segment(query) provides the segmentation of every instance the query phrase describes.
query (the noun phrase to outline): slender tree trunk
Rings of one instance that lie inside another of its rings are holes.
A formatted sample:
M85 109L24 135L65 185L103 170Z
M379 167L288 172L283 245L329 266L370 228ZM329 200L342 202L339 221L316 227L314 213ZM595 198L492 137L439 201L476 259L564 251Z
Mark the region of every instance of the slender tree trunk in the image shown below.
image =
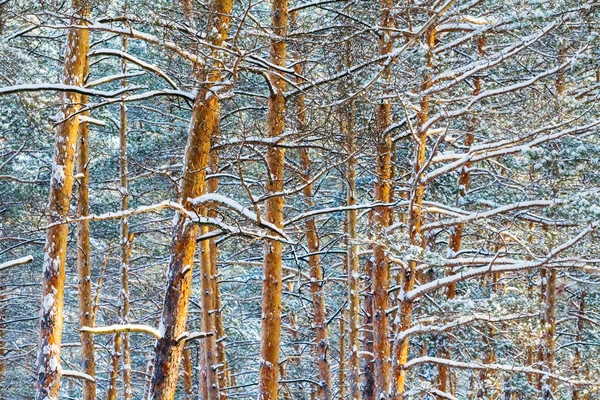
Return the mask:
M340 337L339 342L339 358L338 381L338 394L339 398L344 399L346 395L346 328L347 310L342 310L341 314L340 323L339 333Z
M328 329L326 319L326 310L323 287L324 283L321 262L319 253L320 247L318 234L314 218L307 218L305 224L308 249L310 254L308 259L311 281L310 287L312 298L314 318L313 322L316 330L316 338L317 362L320 386L317 391L317 399L326 400L331 399L331 370L329 362L329 346ZM308 149L303 147L300 151L300 159L302 175L305 185L302 191L306 207L310 208L314 207L312 184L309 184L311 177L311 163ZM296 100L297 112L298 131L302 133L306 131L306 113L304 96L300 94ZM302 64L297 63L294 67L296 74L302 75ZM297 78L298 83L301 83L301 79Z
M191 224L188 219L178 214L173 228L172 255L168 272L168 282L161 320L161 332L163 336L157 343L155 351L155 365L150 390L150 398L158 400L169 400L174 398L184 342L176 339L184 332L187 319L193 263L196 246L196 238L200 228L195 224ZM184 170L181 187L181 204L187 209L192 210L192 205L189 200L198 197L206 191L206 172L209 161L211 139L219 127L220 105L219 98L210 91L210 84L204 84L199 90L194 102L188 140L184 162ZM207 40L217 47L222 45L227 36L233 0L215 0L211 5L211 18L207 30ZM220 62L210 60L199 74L199 82L217 82L221 79ZM203 250L208 251L208 242L202 244ZM211 263L209 259L202 263L203 268ZM218 384L215 379L216 386L214 390L218 391ZM214 60L218 59L218 55L215 51Z
M363 366L362 370L363 376L363 383L361 391L361 398L364 400L375 400L374 361L372 356L373 352L373 318L374 298L372 289L373 261L370 257L364 264L363 275L369 278L365 286L364 305L363 332L363 349L366 354L363 360ZM371 226L374 212L369 212L369 222Z
M360 345L360 282L359 259L359 247L357 239L357 226L358 210L350 209L347 213L348 246L347 251L348 310L349 339L348 377L349 396L350 400L358 400L360 396L359 378L360 372L360 359L359 355ZM354 155L355 151L354 110L354 104L350 103L347 114L343 116L348 143L347 145L349 156L347 163L347 206L353 206L357 204L356 194L356 159Z
M385 398L389 395L390 383L391 362L390 343L388 337L389 323L387 313L389 306L389 282L390 276L389 265L386 254L387 248L384 242L386 228L390 225L390 211L388 206L379 206L374 209L373 217L375 236L376 241L373 247L373 265L372 286L374 302L373 306L373 347L375 375L375 395L377 399ZM375 202L389 203L391 197L392 175L391 159L392 147L391 135L386 131L391 122L391 104L389 99L384 99L376 108L376 136L377 140L376 173L377 178L374 198ZM384 29L380 32L379 47L380 54L385 55L391 53L393 42L390 31L386 29L394 26L391 14L393 1L389 0L380 0L380 26ZM383 73L384 84L389 84L391 72L388 66Z
M6 368L7 364L5 356L7 351L6 344L6 338L7 328L6 324L7 318L7 306L8 296L6 282L7 284L7 278L6 273L3 272L0 277L0 393L4 393L6 389L5 385L6 381ZM0 399L4 400L6 398L0 395Z
M423 130L423 125L427 122L429 113L429 96L424 96L420 102L420 109L417 115L417 131L419 140L416 153L413 172L413 182L414 188L409 199L408 224L409 243L413 246L423 247L424 243L421 233L422 217L422 203L425 187L419 183L419 174L424 166L427 146L427 132ZM405 386L406 372L403 367L408 357L408 339L394 342L394 374L395 384L393 390L393 399L399 399L403 397ZM426 41L429 51L427 55L427 71L423 79L422 90L427 90L431 85L431 69L433 65L432 54L435 42L435 29L431 27L426 34ZM400 300L400 321L399 332L403 332L410 328L411 322L413 305L412 301ZM417 265L417 261L413 259L408 261L408 268L405 269L403 277L403 290L405 294L414 288Z
M114 400L117 398L118 386L119 364L122 348L122 337L123 337L121 333L115 333L113 337L113 348L111 354L111 363L110 361L111 369L109 375L109 388L107 394L107 400Z
M220 284L218 278L219 277L218 260L218 250L215 238L209 240L209 245L212 281L214 293L214 327L216 347L216 363L221 366L218 370L218 379L219 387L222 388L229 386L229 373L226 355L226 335L221 310L222 308ZM218 172L219 158L218 150L212 150L210 157L211 173L215 174ZM217 192L218 186L218 178L215 177L208 180L208 192L213 193ZM227 399L227 395L225 391L219 391L219 399L223 400ZM208 217L216 217L216 210L209 210Z
M585 324L584 316L586 304L586 296L587 292L583 291L580 296L578 310L577 331L575 340L577 343L575 350L575 354L573 362L573 367L574 375L578 377L581 372L581 367L582 355L579 343L581 343L584 337L582 336ZM572 394L572 400L579 400L581 399L579 386L574 386Z
M278 400L278 380L279 370L278 363L281 329L282 256L282 242L266 239L264 252L262 313L259 385L259 396L261 400ZM271 20L273 32L273 36L271 40L270 62L275 65L284 67L286 63L286 43L288 8L287 0L272 0ZM270 76L273 92L269 95L267 118L269 137L276 137L282 135L284 128L285 106L285 94L286 82L277 74L273 72ZM282 193L284 186L284 149L276 146L270 146L267 151L267 160L268 176L266 184L266 189L269 194ZM284 200L283 196L272 196L267 199L265 205L265 219L280 228L282 227Z
M92 300L90 250L90 243L89 220L79 221L77 228L77 249L78 289L79 321L80 327L94 327L94 317ZM89 127L87 122L81 122L78 129L77 164L77 172L83 176L79 179L77 217L84 217L89 215L89 173L88 169L89 155ZM95 377L94 335L88 332L80 332L81 346L81 368L83 372L91 376ZM94 400L96 396L96 383L88 380L83 380L83 400ZM86 61L84 72L84 81L89 73L89 62ZM81 98L81 104L86 104L88 100L84 94ZM89 111L84 111L82 115L89 116Z
M71 92L63 92L61 96L61 117L68 118L57 126L49 195L48 223L53 225L47 231L43 268L39 350L37 364L37 400L58 400L61 378L60 351L62 332L65 276L65 266L68 235L68 224L57 224L68 216L70 199L72 191L76 143L79 121L77 116L71 117L79 108L81 95ZM64 56L64 66L62 82L68 85L80 86L83 80L89 43L87 30L71 28L68 32ZM73 0L72 8L75 12L71 19L71 24L75 26L86 22L81 19L89 14L86 1Z
M129 232L128 217L121 218L121 291L120 295L121 315L120 314L121 323L126 324L129 322L129 262L132 249L132 238ZM120 141L120 174L121 196L121 211L129 210L128 171L127 138L127 108L125 102L120 102L120 127L119 131ZM132 396L131 379L130 342L129 333L126 332L122 334L123 375L124 399L130 400ZM122 73L126 75L127 69L126 59L122 59ZM122 38L123 52L127 52L127 38ZM126 87L127 83L126 79L122 79L122 86Z

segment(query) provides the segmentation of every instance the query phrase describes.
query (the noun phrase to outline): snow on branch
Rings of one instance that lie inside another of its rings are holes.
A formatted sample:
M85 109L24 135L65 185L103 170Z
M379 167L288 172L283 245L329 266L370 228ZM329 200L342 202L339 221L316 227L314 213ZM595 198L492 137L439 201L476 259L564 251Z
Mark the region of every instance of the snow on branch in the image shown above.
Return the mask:
M148 325L138 324L117 324L103 327L89 327L85 326L80 328L80 332L86 332L94 334L104 334L125 333L123 332L132 333L146 333L152 335L158 339L162 339L162 335L159 330Z
M79 331L95 334L133 333L146 333L151 335L158 339L162 339L163 334L160 330L148 325L138 324L115 324L110 326L100 327L81 327ZM188 341L208 337L214 334L211 332L185 332L175 339L178 342L183 340Z
M62 376L65 377L69 377L87 380L93 382L95 382L95 378L92 376L88 374L79 371L71 370L62 370Z
M234 200L225 196L215 193L210 193L188 200L195 206L205 205L209 203L217 203L222 205L229 209L230 209L250 220L254 222L259 226L266 228L276 233L285 238L288 238L282 230L273 224L263 220L255 213L251 211L246 207Z
M525 318L535 317L539 315L539 313L533 313L529 314L514 314L498 317L494 317L484 314L478 314L467 316L462 316L456 320L443 325L431 325L417 324L408 329L397 334L394 340L397 341L401 341L410 336L416 334L439 333L445 332L452 329L469 323L478 321L489 322L499 322Z
M509 147L494 151L484 152L480 154L474 154L471 152L466 153L459 159L442 167L436 169L423 176L421 180L424 184L430 183L437 178L461 167L468 162L474 163L488 159L522 152L539 145L569 135L578 135L589 132L593 128L597 127L600 123L600 119L583 126L579 126L542 136L523 144Z
M557 374L530 367L517 366L492 363L494 364L485 364L474 362L469 363L456 361L444 358L430 357L426 356L416 358L405 363L403 367L407 370L423 364L437 364L446 365L453 368L475 370L488 370L521 373L530 373L549 377L573 385L581 386L582 385L596 385L597 382L578 380L571 379Z
M467 271L463 271L430 282L422 285L406 293L402 296L404 301L412 301L417 298L443 287L453 284L475 277L495 272L511 272L539 268L545 266L553 268L562 268L583 267L582 263L578 261L567 262L560 264L550 264L550 262L555 256L576 244L591 232L598 227L594 224L584 230L574 237L555 248L545 257L538 261L522 261L514 264L502 265L494 265L492 262L488 265ZM390 289L390 292L401 288L397 286Z
M33 256L29 255L30 256L27 256L16 259L0 264L0 271L2 271L13 267L30 263L33 261Z
M483 212L474 212L463 217L442 220L424 225L422 228L422 232L459 224L465 223L484 218L487 218L496 215L506 213L510 211L536 207L546 207L558 204L563 204L567 201L560 199L555 199L551 200L546 200L524 201L511 204Z
M103 49L94 50L87 55L91 57L105 55L117 56L139 66L140 67L151 72L152 72L166 80L173 89L179 90L177 84L168 76L161 70L157 67L137 58L130 54L119 50L109 49Z
M109 98L116 97L124 93L141 89L141 87L135 86L123 88L113 91L103 91L71 85L61 84L48 84L30 84L16 85L0 88L0 96L24 92L50 91L69 92L73 92L85 95L92 96Z

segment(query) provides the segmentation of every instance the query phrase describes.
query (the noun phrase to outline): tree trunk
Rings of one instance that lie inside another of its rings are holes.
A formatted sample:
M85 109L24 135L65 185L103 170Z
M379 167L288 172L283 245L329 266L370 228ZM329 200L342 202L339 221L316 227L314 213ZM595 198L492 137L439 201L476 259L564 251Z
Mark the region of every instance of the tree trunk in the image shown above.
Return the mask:
M320 385L317 391L317 399L326 400L331 399L331 371L329 361L329 346L328 329L326 321L326 309L323 290L323 274L319 252L320 247L318 234L314 218L307 218L305 224L308 249L310 254L308 261L311 280L310 289L312 297L314 320L314 324L316 331L317 364L318 368ZM309 151L304 146L300 151L300 161L303 180L305 184L302 192L305 204L309 209L314 206L312 184L309 183L311 179L311 165ZM306 130L306 113L304 96L300 94L296 100L297 112L298 131L303 134ZM298 63L294 65L295 74L302 75L302 65ZM301 78L297 78L297 82L301 83Z
M71 116L78 110L82 95L71 92L65 92L60 95L61 105L61 117L67 119L58 125L56 132L52 171L49 194L48 223L53 224L47 231L43 268L39 350L37 364L37 387L36 400L58 400L61 378L60 351L62 332L65 276L65 266L68 235L68 225L59 223L68 216L70 199L72 191L76 141L80 118ZM64 57L63 84L81 86L84 74L89 43L87 30L71 28L68 32ZM86 1L73 0L72 6L76 13L71 18L71 25L85 24L81 17L87 17L89 12Z
M389 323L387 312L389 305L389 298L388 294L390 274L389 265L386 254L387 248L384 242L385 232L390 222L390 211L388 206L377 206L374 211L373 217L375 236L376 241L373 247L373 272L372 279L373 303L373 345L375 382L375 395L377 399L385 398L389 395L391 362L390 343L388 337ZM391 157L392 145L391 137L387 130L391 122L391 104L389 99L385 99L376 108L376 132L377 146L376 167L375 202L388 203L391 197L392 177ZM392 50L393 41L390 31L384 28L393 28L393 22L391 14L393 4L392 0L380 0L380 25L384 30L380 31L379 46L379 51L381 55L389 54ZM388 85L392 75L388 66L383 73L384 84ZM389 92L386 87L384 93Z
M77 223L77 249L78 290L79 322L80 327L94 327L94 317L91 288L90 240L89 221L85 220ZM89 173L88 169L89 155L89 127L87 122L81 122L78 129L77 150L77 172L83 176L79 179L77 217L84 217L89 215ZM81 346L81 368L83 372L95 378L95 365L94 342L93 334L86 332L80 332ZM94 400L96 396L96 383L85 379L82 383L83 387L83 400ZM86 61L83 78L85 80L89 72L89 62ZM86 104L88 100L86 95L81 95L81 103ZM81 115L89 117L89 111L85 111Z
M191 356L191 351L189 347L184 349L183 354L183 376L184 386L185 400L194 400L193 393L193 368Z
M584 337L582 336L585 324L584 316L586 303L586 296L587 292L583 291L580 296L580 299L578 309L578 314L577 327L576 340L577 344L575 350L575 354L573 362L573 370L575 376L579 376L581 368L582 355L579 343L581 343ZM572 394L572 400L579 400L581 399L579 386L574 386Z
M168 282L161 320L161 332L163 336L157 343L155 353L155 364L150 390L152 399L169 400L174 397L184 342L175 340L185 331L187 318L192 272L198 227L179 213L174 224L172 255L168 272ZM181 204L190 211L193 207L189 200L199 196L206 191L206 175L209 159L211 139L219 127L220 101L210 90L210 84L204 84L199 90L192 109L192 118L184 162L184 169L181 187ZM211 18L207 30L207 40L218 47L226 40L233 0L215 0L211 5ZM199 74L199 82L217 82L221 79L220 62L210 60ZM214 59L219 58L215 50Z
M128 217L121 219L121 285L120 301L121 313L120 315L121 323L126 324L129 322L129 262L132 249L132 238L129 233ZM120 127L119 131L120 141L120 174L121 196L121 211L129 210L128 173L127 134L127 108L125 102L120 102ZM130 342L129 333L126 332L122 334L122 353L124 397L125 400L130 400L132 396L131 379ZM126 60L122 58L122 73L126 75L127 69ZM127 52L127 38L123 38L123 52ZM126 87L128 80L122 79L122 87Z
M259 383L259 395L262 400L278 400L278 380L279 370L278 363L281 329L282 256L282 243L278 241L267 239L264 252L261 339ZM284 67L286 63L286 47L285 38L287 30L288 5L286 0L272 0L271 22L274 36L271 40L270 62L275 65ZM273 87L268 100L267 120L269 137L276 137L282 135L284 128L285 106L285 93L286 83L277 73L271 73L270 78ZM284 187L284 149L274 145L269 147L267 151L267 160L268 176L266 184L267 193L271 194L282 192ZM283 221L283 210L284 200L283 196L272 196L265 201L265 219L281 229Z

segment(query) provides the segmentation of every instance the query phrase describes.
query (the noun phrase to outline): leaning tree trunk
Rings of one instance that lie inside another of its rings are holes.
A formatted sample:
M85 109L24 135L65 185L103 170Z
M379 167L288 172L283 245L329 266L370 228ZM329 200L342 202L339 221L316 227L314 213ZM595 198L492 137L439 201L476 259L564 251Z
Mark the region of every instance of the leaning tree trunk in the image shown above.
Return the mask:
M168 281L161 320L162 338L157 341L155 352L155 362L150 389L150 398L158 400L173 399L175 392L184 343L176 339L185 331L191 287L192 269L196 247L196 238L199 231L198 225L190 223L188 217L178 214L173 229L172 254L168 272ZM220 105L219 98L210 91L212 84L221 80L220 62L210 61L199 74L199 82L207 82L199 90L194 103L184 163L180 201L185 209L192 210L191 200L203 194L206 189L206 172L209 161L211 139L219 127ZM211 5L211 18L208 28L207 40L219 48L227 38L231 10L233 5L233 0L215 0ZM213 54L215 60L219 54Z
M262 400L277 400L279 371L278 361L281 331L282 256L282 242L274 240L266 239L264 252L261 338L259 382L259 395ZM283 192L284 186L284 149L273 144L267 151L267 175L266 190L270 196L265 203L265 220L282 229L284 199L282 195L272 195ZM271 20L273 32L270 51L270 62L275 65L284 67L286 63L286 43L288 8L287 0L272 0ZM276 73L270 73L272 88L268 101L267 121L269 137L277 137L283 134L285 111L285 94L286 82Z
M72 191L76 143L79 121L78 116L73 116L81 103L81 95L71 92L61 93L61 116L64 120L57 127L49 194L48 217L49 227L47 231L43 266L42 289L42 300L40 316L40 336L37 366L37 389L36 400L53 400L58 399L61 378L60 351L62 332L65 276L65 266L68 235L68 224L61 223L68 216L70 199ZM81 86L84 74L89 43L87 29L70 28L68 32L64 56L63 83L68 85ZM71 19L71 26L83 25L89 12L87 1L73 0L72 6L75 12Z

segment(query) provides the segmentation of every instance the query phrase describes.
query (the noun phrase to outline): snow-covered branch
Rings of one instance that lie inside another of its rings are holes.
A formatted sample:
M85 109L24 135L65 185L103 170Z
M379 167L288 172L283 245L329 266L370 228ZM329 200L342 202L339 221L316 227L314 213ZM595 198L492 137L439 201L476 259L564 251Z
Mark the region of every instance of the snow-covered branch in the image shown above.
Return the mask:
M490 364L486 364L475 362L465 363L444 358L430 357L426 356L413 359L404 364L404 369L408 370L417 366L424 364L439 364L446 365L453 368L475 370L485 370L500 371L518 373L528 373L550 377L563 382L573 385L597 385L597 382L571 379L557 374L530 367L500 364L494 363Z
M16 259L0 264L0 271L2 271L13 267L30 263L33 261L33 256L29 255L30 256L27 256Z

